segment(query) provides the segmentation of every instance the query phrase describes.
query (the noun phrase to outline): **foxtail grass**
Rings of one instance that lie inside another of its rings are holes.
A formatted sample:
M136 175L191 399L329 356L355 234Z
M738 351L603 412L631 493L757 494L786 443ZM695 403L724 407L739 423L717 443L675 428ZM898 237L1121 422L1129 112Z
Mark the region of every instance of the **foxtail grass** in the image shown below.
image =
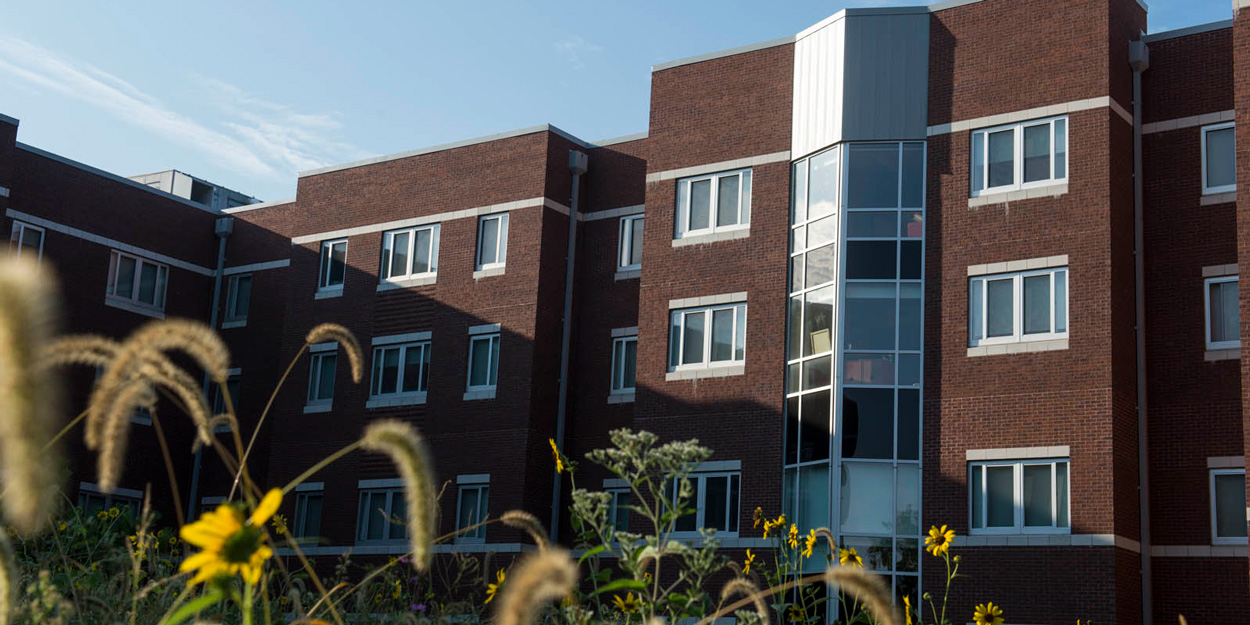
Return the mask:
M500 521L504 524L508 526L521 529L528 533L538 546L543 549L548 548L548 540L540 522L533 514L520 510L513 510L503 513L500 517Z
M337 324L323 323L313 328L306 337L306 344L309 345L331 341L338 342L347 354L352 378L354 383L359 383L363 375L363 354L356 338L347 328Z
M385 420L369 424L361 441L361 446L369 451L388 455L396 466L405 485L407 509L407 520L412 552L413 565L418 570L427 570L432 556L432 545L437 522L433 471L430 452L423 438L415 427L403 422L394 420Z
M15 556L10 542L6 534L0 531L0 573L0 625L8 625L11 621L12 614L16 605L18 578L15 562Z
M29 534L43 528L55 503L58 487L56 459L58 454L46 451L62 419L60 384L54 371L38 366L41 348L51 340L58 311L55 281L49 272L30 260L17 258L0 263L0 416L0 466L6 482L5 495L0 501L9 522L21 533Z
M739 577L730 581L722 588L721 597L722 604L730 597L739 594L749 597L752 601L753 606L761 619L761 623L765 625L769 622L769 615L767 606L763 599L763 595L755 584L744 578Z
M531 553L519 562L503 587L496 615L496 625L536 625L538 612L547 604L570 595L577 581L578 567L566 551L559 549L548 549Z
M150 385L142 381L133 381L117 393L117 399L111 404L103 419L100 445L97 461L97 476L100 489L106 493L111 493L118 484L124 464L129 437L131 418L135 411L142 408L155 411L156 394Z
M891 604L889 591L882 579L878 576L868 573L857 567L845 566L830 566L824 574L825 582L829 585L850 593L863 602L879 625L898 625L899 621L897 613Z

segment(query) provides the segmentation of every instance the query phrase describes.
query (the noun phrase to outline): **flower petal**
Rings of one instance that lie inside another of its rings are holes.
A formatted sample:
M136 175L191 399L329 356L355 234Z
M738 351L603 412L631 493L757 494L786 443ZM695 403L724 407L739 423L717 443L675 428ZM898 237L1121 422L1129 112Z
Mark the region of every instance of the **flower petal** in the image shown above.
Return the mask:
M282 497L282 490L275 488L269 491L260 502L251 516L249 522L252 526L257 526L261 525L270 519L277 511L281 505Z
M195 554L183 560L179 567L179 572L186 572L202 568L212 568L209 566L217 560L217 554L211 552L203 551Z

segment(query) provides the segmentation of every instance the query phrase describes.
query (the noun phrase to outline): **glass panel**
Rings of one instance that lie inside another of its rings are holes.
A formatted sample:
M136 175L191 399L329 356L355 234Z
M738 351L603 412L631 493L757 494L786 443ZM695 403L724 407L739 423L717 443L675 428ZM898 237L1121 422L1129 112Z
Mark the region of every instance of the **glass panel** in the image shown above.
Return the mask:
M846 246L847 253L846 262L846 278L851 279L896 279L896 243L892 241L847 241Z
M612 380L612 390L619 390L621 387L621 380L623 376L624 352L623 348L624 342L619 340L614 342L613 351Z
M834 213L837 207L838 187L838 150L834 149L809 158L810 168L808 206L808 218L813 220Z
M631 504L631 493L627 491L622 491L614 493L613 520L612 518L613 527L619 531L624 531L628 528L629 508Z
M245 318L247 314L250 304L250 289L252 281L251 275L235 278L235 291L233 303L229 316L234 319Z
M923 235L923 214L920 212L903 212L899 236L905 238L921 238Z
M728 476L716 476L705 479L706 491L707 491L703 508L704 512L703 528L714 528L721 531L725 531L727 527L728 481Z
M806 226L799 226L791 230L791 252L797 252L806 249Z
M803 356L827 352L832 349L831 333L833 326L834 299L836 294L835 286L831 285L807 293L804 314L804 329Z
M382 376L379 385L380 393L393 393L397 392L400 350L397 348L383 349L383 357Z
M919 207L923 206L925 182L924 177L924 143L904 143L903 148L902 207Z
M798 392L801 388L802 377L801 376L801 363L792 363L787 365L787 393L793 393Z
M1023 278L1024 316L1024 334L1030 334L1047 333L1051 331L1050 324L1051 309L1050 292L1050 274L1037 276L1027 276Z
M711 362L718 362L731 360L733 356L734 318L734 310L730 309L712 310L712 329Z
M682 364L695 364L704 362L704 333L706 313L701 311L693 313L684 314Z
M847 208L890 208L899 206L899 144L851 144L849 153L847 189Z
M798 396L787 398L786 403L786 413L787 417L785 426L786 432L785 463L791 465L798 462L798 442L799 438L800 398Z
M1067 528L1069 524L1068 462L1060 462L1055 465L1056 473L1056 486L1057 526Z
M740 176L735 175L718 178L717 213L716 226L736 225L739 221L739 190Z
M116 295L126 298L133 298L134 279L136 270L136 259L129 257L119 256L116 286Z
M984 510L983 475L984 467L980 465L971 466L970 493L972 502L971 513L972 518L971 527L976 528L984 528L983 519Z
M751 202L752 176L752 172L748 170L742 174L742 181L741 204L739 223L746 224L750 222Z
M1008 130L990 133L988 140L988 150L989 188L1014 184L1014 130Z
M900 294L899 311L899 349L921 349L921 337L923 316L921 306L921 285L917 283L903 283L899 285Z
M841 416L842 429L841 433L842 447L843 458L859 458L892 459L894 448L894 417L894 389L857 388L844 388L843 393L843 412Z
M838 218L834 215L811 223L807 226L808 232L807 242L809 246L814 246L835 240L837 234Z
M689 224L689 231L698 230L710 227L711 180L700 180L691 183L691 194Z
M157 267L149 263L142 263L140 266L139 290L136 299L142 303L151 304L156 304L155 296L157 279Z
M845 349L895 349L896 287L894 283L846 283Z
M811 287L833 281L836 277L836 269L837 261L835 244L831 244L809 251L806 255L806 286Z
M630 239L630 263L634 265L640 264L641 260L643 239L644 219L640 217L632 220L631 225L632 231Z
M304 506L301 530L298 535L304 537L319 535L323 500L323 495L310 495L304 497Z
M806 221L807 167L808 161L804 160L794 164L792 168L791 211L791 225Z
M969 291L969 325L970 343L974 343L979 341L984 338L983 309L983 300L984 280L971 280Z
M859 556L863 559L863 565L866 570L887 572L891 570L893 561L892 539L887 537L856 537L844 536L839 547L848 548L854 548ZM889 583L887 578L885 583Z
M1010 279L1003 280L987 280L987 316L987 337L993 337L1013 336L1014 332L1014 280Z
M1235 184L1235 173L1234 128L1225 128L1206 132L1206 187L1221 187Z
M386 492L379 492L367 494L368 507L367 511L368 523L368 531L367 538L373 540L382 539L388 522L386 518Z
M497 262L497 252L499 237L499 220L495 219L484 219L481 223L481 232L479 254L479 265L484 265Z
M403 392L418 392L426 390L422 374L422 368L424 361L423 355L428 347L420 345L413 345L406 348L404 354L404 361Z
M165 298L168 273L168 268L163 266L159 268L156 286L156 294L155 305L158 307L163 309L165 305Z
M670 324L669 367L673 368L677 367L680 363L681 329L680 324L682 316L680 312L676 312L671 315Z
M1050 179L1051 175L1050 149L1051 135L1050 123L1031 126L1026 126L1023 130L1024 152L1023 163L1025 183Z
M898 213L893 211L887 212L848 212L847 217L847 237L872 237L893 238L895 234L895 228L898 218Z
M744 360L744 356L746 332L746 304L741 304L736 307L735 325L734 360L740 361Z
M408 253L411 233L407 232L393 234L392 240L391 261L388 276L402 276L409 273L409 260Z
M802 396L802 405L801 420L802 426L800 439L799 462L805 462L828 459L830 455L830 442L831 437L830 414L832 392L828 390ZM800 488L806 488L805 484Z
M433 270L433 263L431 258L433 230L429 229L419 230L415 233L414 257L413 260L412 272L415 274L427 273Z
M625 347L625 353L623 377L623 388L628 389L635 388L637 345L637 340L629 340L624 343Z
M1054 128L1055 160L1054 167L1055 171L1054 176L1057 180L1066 178L1066 142L1067 138L1066 127L1066 119L1057 119L1053 124Z
M921 357L917 354L900 354L898 357L899 368L898 373L898 382L899 386L919 386L920 382L921 366Z
M407 508L404 502L404 496L403 491L392 491L391 502L391 508L389 516L387 520L388 538L395 539L403 539L407 537Z
M922 247L920 241L904 241L900 243L900 271L899 275L900 279L920 279L922 270Z
M38 258L44 232L30 228L22 228L21 233L21 243L22 251L29 253L31 258Z
M1236 280L1222 283L1221 294L1222 303L1220 308L1223 315L1222 325L1225 333L1224 340L1235 341L1239 340L1239 284Z
M920 548L920 541L917 539L905 539L901 538L896 540L896 551L895 566L897 571L904 571L913 572L918 571ZM917 605L917 603L914 599L911 603L914 609ZM900 577L900 584L904 578Z
M698 528L697 510L700 505L700 480L696 477L692 477L688 479L691 489L691 495L688 499L684 499L682 503L682 508L691 512L682 516L677 520L674 527L675 531L696 531ZM673 487L673 497L675 501L680 493L680 480L677 480Z
M329 285L340 285L344 283L345 275L345 256L347 243L339 243L334 245L331 252L329 280Z
M1067 332L1067 294L1066 271L1059 271L1054 274L1054 303L1055 311L1054 316L1055 332Z
M477 488L462 488L460 494L460 502L457 529L463 529L472 525L477 522L478 496L479 493Z
M984 133L974 133L972 144L971 172L972 188L974 192L984 189L984 147L985 137Z
M791 257L791 265L790 269L791 281L790 289L792 293L804 289L804 260L805 256L802 254Z
M500 343L500 337L497 335L491 338L491 355L489 377L491 386L496 385L499 359Z
M850 533L866 532L871 533L890 533L893 529L893 493L892 478L893 468L887 463L862 463L848 462L843 464L841 480L840 511L841 530Z
M1223 287L1225 283L1221 282L1213 282L1208 285L1210 291L1208 305L1209 309L1210 341L1215 342L1224 341L1229 334L1223 326L1224 315L1222 310L1224 298L1222 296Z
M1023 489L1024 525L1028 527L1049 527L1053 525L1052 510L1052 470L1050 464L1024 464L1023 469Z
M898 444L898 458L908 460L918 460L920 443L920 391L916 389L900 389L897 391L898 397L898 430L897 434Z
M895 381L895 354L849 354L844 355L843 378L844 384L885 385L893 385Z
M803 305L803 298L800 296L790 297L789 312L789 332L787 352L788 359L794 359L800 357L803 343L804 329L804 325L802 317ZM675 358L670 358L671 362L675 361Z
M919 466L914 464L899 464L897 475L897 511L896 532L901 535L918 535L920 531L920 487Z
M479 338L471 340L470 367L470 386L485 386L489 384L489 374L491 350L491 340L487 338Z
M799 507L798 514L796 521L800 528L816 528L828 526L830 522L829 505L831 491L829 482L830 476L830 469L828 464L803 466L799 469L800 479L798 503ZM825 542L821 540L818 544Z
M788 518L798 519L798 512L796 506L795 496L797 473L796 468L790 468L783 471L783 497L782 510Z
M1216 511L1216 537L1222 538L1235 537L1243 537L1247 535L1245 483L1245 475L1227 474L1216 474L1214 478L1215 501Z
M1014 466L996 467L986 467L987 513L987 527L1014 527Z
M337 358L336 354L328 354L321 356L320 361L318 389L318 399L327 400L332 398L333 392L333 384Z

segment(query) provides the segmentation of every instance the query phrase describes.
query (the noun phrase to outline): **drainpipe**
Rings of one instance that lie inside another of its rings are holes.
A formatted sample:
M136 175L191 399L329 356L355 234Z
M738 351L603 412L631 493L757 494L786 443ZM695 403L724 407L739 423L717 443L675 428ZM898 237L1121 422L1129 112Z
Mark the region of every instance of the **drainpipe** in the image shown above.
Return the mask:
M564 448L568 379L569 357L570 351L575 259L580 183L580 177L588 170L588 155L581 151L569 150L569 168L572 174L571 198L569 206L569 230L567 247L565 285L559 382L556 430L554 440L560 449ZM558 473L554 476L553 484L550 526L549 533L551 542L558 542L562 479Z
M214 276L214 283L209 327L215 330L217 326L221 289L226 253L227 240L233 230L234 218L230 217L216 218L215 233L219 240L219 245L216 269ZM203 445L197 448L194 455L187 510L187 521L193 520L196 516L196 510L198 499L198 490L202 461ZM210 397L211 383L209 375L206 371L203 377L203 391L205 398Z
M1151 548L1147 442L1147 396L1144 291L1144 236L1143 213L1141 75L1149 66L1149 52L1145 42L1140 39L1130 43L1129 60L1133 73L1133 163L1134 209L1135 315L1136 337L1136 379L1138 436L1141 567L1142 625L1152 625Z

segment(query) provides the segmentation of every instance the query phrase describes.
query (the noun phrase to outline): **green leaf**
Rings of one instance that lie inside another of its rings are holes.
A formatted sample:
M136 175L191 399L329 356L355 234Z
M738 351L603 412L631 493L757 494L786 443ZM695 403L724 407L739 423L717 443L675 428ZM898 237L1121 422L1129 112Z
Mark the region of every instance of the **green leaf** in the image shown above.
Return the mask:
M161 623L161 625L177 625L193 617L196 613L217 603L223 598L222 592L217 589L213 589L206 594L183 605L177 610L171 614L169 618Z
M632 579L620 579L607 584L589 596L596 596L608 592L619 590L643 590L647 587L644 582Z
M607 550L607 546L603 545L598 546L586 551L578 560L578 564L583 563L587 559L594 556Z

